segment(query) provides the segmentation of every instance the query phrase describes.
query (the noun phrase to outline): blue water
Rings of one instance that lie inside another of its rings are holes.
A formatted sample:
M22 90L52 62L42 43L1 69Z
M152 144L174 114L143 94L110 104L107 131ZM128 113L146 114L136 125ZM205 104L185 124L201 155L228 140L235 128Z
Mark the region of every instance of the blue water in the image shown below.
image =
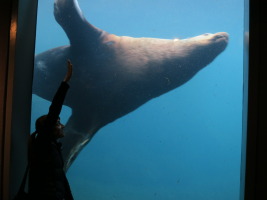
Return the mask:
M226 0L222 1L206 0L145 0L79 0L80 7L90 23L113 34L137 37L178 38L187 38L205 33L226 32L230 33L230 41L227 49L208 66L202 70L192 79L182 86L147 103L138 109L101 129L81 153L69 170L67 175L76 200L90 199L99 200L152 200L156 199L169 200L238 200L240 191L240 172L242 121L243 55L243 17L244 13L242 0ZM53 0L39 0L39 8L37 30L36 53L41 52L62 45L68 44L68 40L64 32L54 19L53 14ZM49 102L33 95L33 123L37 116L47 113ZM72 112L69 108L64 107L61 117L65 123Z

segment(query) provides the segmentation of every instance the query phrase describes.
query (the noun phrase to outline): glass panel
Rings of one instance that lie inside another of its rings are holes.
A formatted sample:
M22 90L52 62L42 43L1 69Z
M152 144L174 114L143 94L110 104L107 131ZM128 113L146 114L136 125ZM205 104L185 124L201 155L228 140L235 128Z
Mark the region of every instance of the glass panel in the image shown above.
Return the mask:
M85 134L85 128L92 134L98 130L91 141L89 137L78 143L82 145L88 142L69 168L67 175L76 200L91 199L111 199L134 200L138 199L191 200L212 200L239 199L242 131L243 65L243 42L244 0L234 0L217 1L211 0L168 0L147 1L107 0L79 0L79 5L86 19L93 25L108 32L119 36L142 37L169 39L173 41L145 39L133 40L126 38L119 39L112 36L97 44L97 31L92 33L92 27L74 18L75 14L71 8L63 9L61 4L65 1L58 0L58 11L63 13L59 17L71 39L73 47L71 54L65 50L53 50L49 56L42 55L42 59L50 61L45 65L37 58L35 71L42 71L42 78L35 76L34 87L39 87L33 96L32 131L34 131L34 120L39 116L47 113L51 97L50 91L55 91L63 77L66 70L58 63L64 63L68 57L73 61L74 67L70 90L66 99L68 106L64 107L61 116L61 121L66 124L71 115L75 115L75 119L67 124L63 149L70 131L76 138L80 134ZM36 54L64 45L70 45L66 34L53 17L53 0L39 1L36 48ZM227 48L223 50L226 36L222 33L215 35L204 33L228 32L230 38ZM193 39L184 40L198 35L203 35ZM115 72L115 67L122 67ZM169 72L164 70L170 66ZM194 76L198 70L205 67ZM71 130L73 124L75 132ZM106 36L106 32L100 36ZM55 67L61 67L60 71Z

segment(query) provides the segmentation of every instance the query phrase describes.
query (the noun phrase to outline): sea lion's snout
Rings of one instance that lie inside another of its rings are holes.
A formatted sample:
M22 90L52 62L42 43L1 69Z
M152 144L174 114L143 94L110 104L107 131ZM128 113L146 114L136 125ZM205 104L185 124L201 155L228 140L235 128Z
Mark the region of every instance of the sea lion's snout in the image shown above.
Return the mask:
M225 32L220 32L215 34L214 35L214 39L215 41L219 41L224 40L227 44L229 39L229 34Z

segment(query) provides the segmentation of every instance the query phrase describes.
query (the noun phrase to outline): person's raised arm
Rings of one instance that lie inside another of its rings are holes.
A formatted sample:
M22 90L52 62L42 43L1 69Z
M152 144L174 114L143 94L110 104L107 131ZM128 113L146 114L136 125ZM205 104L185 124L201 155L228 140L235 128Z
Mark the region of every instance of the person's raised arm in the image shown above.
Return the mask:
M72 64L69 59L67 62L67 67L68 69L64 79L63 80L63 81L59 87L54 97L51 105L49 109L49 112L46 119L46 128L49 129L53 128L56 124L60 114L64 101L65 97L69 87L68 83L71 78L72 74Z
M68 70L63 81L64 82L69 82L70 78L71 80L72 72L72 64L70 60L67 61L67 66Z

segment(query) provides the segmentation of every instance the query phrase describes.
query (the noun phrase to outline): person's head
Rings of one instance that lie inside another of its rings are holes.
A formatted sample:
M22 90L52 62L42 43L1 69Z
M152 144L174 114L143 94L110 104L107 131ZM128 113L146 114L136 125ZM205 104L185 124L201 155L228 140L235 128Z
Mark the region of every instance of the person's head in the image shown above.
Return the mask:
M65 126L64 125L60 123L60 118L59 118L56 123L54 127L52 128L51 133L47 133L50 134L51 134L51 135L54 139L58 139L64 137L64 133L63 130ZM44 116L39 117L36 121L35 125L36 131L40 133L41 132L45 129L45 121L47 117L47 115L42 115Z

